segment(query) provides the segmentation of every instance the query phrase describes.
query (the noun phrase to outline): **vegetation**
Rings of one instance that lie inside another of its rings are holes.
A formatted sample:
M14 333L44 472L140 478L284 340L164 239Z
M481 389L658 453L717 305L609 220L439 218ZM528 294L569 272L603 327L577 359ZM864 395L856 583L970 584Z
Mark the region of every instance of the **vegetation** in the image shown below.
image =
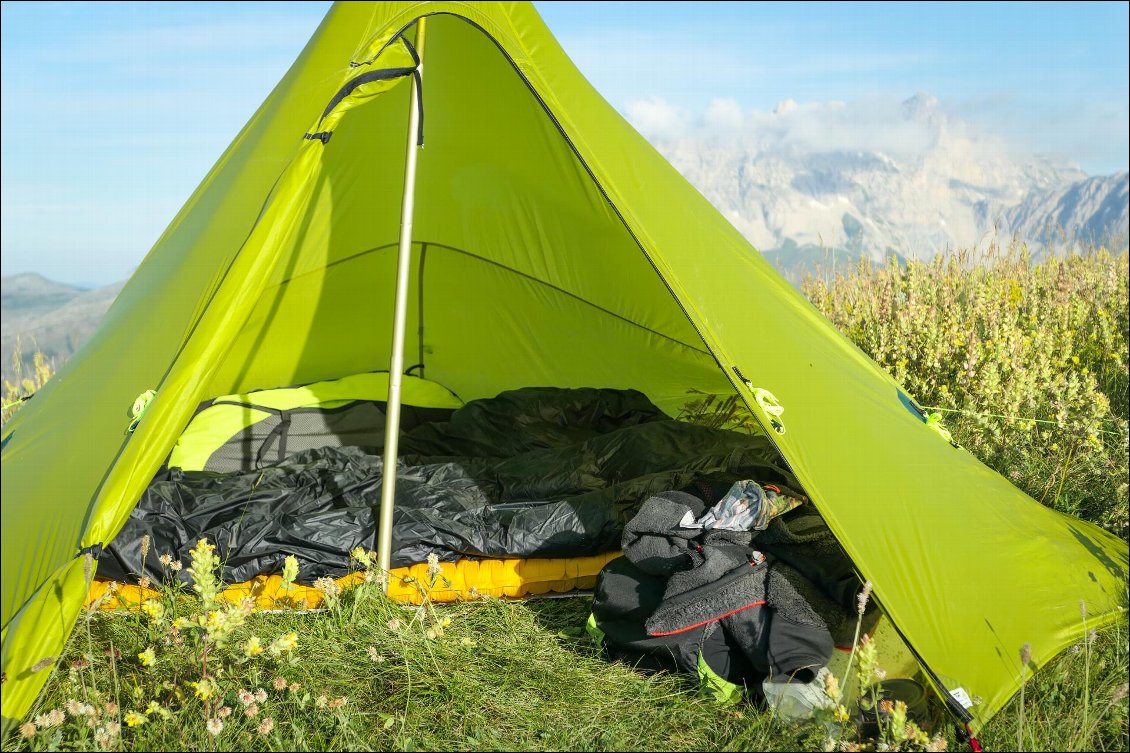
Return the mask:
M590 610L588 597L508 602L490 598L446 607L402 607L385 599L369 552L356 551L353 561L370 576L345 594L323 580L324 610L260 613L216 601L215 560L206 541L193 552L194 589L176 585L173 560L159 596L131 613L86 609L35 708L21 727L4 737L4 750L212 750L541 749L804 750L938 750L962 747L943 711L935 704L919 730L902 724L906 709L880 701L882 657L862 645L853 669L884 720L874 737L863 740L831 682L828 709L817 723L793 727L754 704L722 709L696 694L692 682L664 674L645 676L620 663L609 664L579 628ZM920 403L941 414L957 440L1042 502L1127 534L1127 424L1128 256L1099 251L1033 265L1018 250L972 264L967 257L875 269L863 266L831 283L808 282L804 291L841 329L897 378ZM979 736L988 749L1065 750L1128 750L1128 627L1123 623L1085 640L1024 681L1024 689ZM704 397L686 416L743 429L734 405Z
M55 368L45 355L37 349L32 360L32 369L30 373L25 374L25 364L20 341L17 337L15 349L11 356L14 381L3 379L3 402L0 408L0 424L5 423L18 411L22 404L53 376Z
M1130 324L1127 253L1113 255L1104 249L1030 265L1023 248L1014 248L973 261L964 254L878 268L863 265L831 284L811 279L803 288L807 296L838 328L895 377L921 405L939 413L959 443L1036 499L1126 537L1128 520L1128 328Z

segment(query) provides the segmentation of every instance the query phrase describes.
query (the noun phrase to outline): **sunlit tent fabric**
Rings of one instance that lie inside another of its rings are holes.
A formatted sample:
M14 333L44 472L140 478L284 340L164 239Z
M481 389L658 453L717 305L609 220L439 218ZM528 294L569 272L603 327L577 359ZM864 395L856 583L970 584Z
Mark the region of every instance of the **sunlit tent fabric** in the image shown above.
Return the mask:
M690 390L739 395L767 431L939 691L976 700L970 708L951 700L953 712L979 726L1020 687L1019 647L1030 642L1033 662L1042 664L1082 636L1081 601L1089 629L1116 619L1126 589L1127 543L1099 529L1041 506L932 428L894 380L839 333L583 79L529 3L343 3L334 6L300 56L177 215L122 292L92 339L3 429L2 715L9 721L24 716L49 673L35 670L60 654L88 590L83 557L111 541L203 399L387 369L408 114L416 19L429 15L422 95L424 148L418 154L406 360L466 401L525 386L635 388L666 409L679 406ZM128 431L130 405L147 390L157 390L134 432Z

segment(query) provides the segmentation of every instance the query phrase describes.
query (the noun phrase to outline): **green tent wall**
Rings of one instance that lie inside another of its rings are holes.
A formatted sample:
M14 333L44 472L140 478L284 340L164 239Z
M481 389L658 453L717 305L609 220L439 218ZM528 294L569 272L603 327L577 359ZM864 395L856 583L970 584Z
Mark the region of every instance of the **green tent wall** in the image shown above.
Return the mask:
M783 407L783 433L768 432L941 693L962 689L979 703L952 709L978 727L1020 687L1019 647L1028 642L1039 665L1082 637L1081 600L1091 628L1116 619L1126 599L1127 542L1040 505L929 427L896 383L822 317L582 78L529 3L427 3L335 4L301 55L172 222L122 292L93 338L2 430L2 711L8 721L25 715L49 673L32 669L61 652L87 592L82 552L112 540L202 398L388 368L410 79L362 75L415 64L399 33L412 40L417 18L429 15L423 93L425 147L419 152L406 363L423 363L426 375L469 399L529 385L632 387L671 409L687 399L687 389L740 395L765 427L773 422L753 390L768 389ZM134 433L127 431L129 407L148 388L158 391Z

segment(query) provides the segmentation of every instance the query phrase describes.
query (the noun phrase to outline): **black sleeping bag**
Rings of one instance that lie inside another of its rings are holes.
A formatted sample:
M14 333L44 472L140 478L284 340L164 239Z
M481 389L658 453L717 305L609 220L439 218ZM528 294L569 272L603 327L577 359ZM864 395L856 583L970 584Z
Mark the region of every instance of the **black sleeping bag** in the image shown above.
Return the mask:
M397 567L424 561L433 552L446 562L465 557L577 557L619 550L623 527L648 496L705 478L755 478L794 484L768 439L671 420L636 390L527 388L468 403L443 421L423 423L401 433L394 519L392 566ZM301 583L349 571L349 553L354 547L375 548L383 469L381 451L356 447L323 447L303 451L259 469L228 473L164 469L156 475L120 533L101 557L99 576L121 580L164 575L157 558L166 552L188 564L188 552L201 537L217 545L225 582L238 582L279 570L286 555L298 557ZM140 561L140 541L147 533L153 541L145 564Z

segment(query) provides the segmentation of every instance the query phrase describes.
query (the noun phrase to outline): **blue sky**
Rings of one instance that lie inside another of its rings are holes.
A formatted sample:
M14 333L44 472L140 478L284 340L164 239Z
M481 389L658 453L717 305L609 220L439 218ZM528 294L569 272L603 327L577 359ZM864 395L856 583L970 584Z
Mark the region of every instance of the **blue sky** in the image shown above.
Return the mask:
M615 105L626 111L642 101L653 101L694 114L704 113L717 100L732 100L745 110L768 111L787 98L800 102L901 100L922 91L939 98L946 111L1000 137L1019 151L1077 165L1093 175L1127 170L1130 44L1128 3L983 3L690 3L536 2L547 23L590 80ZM329 3L4 3L2 7L0 58L0 249L3 275L32 271L78 285L104 284L127 277L232 138L293 61L328 8Z

